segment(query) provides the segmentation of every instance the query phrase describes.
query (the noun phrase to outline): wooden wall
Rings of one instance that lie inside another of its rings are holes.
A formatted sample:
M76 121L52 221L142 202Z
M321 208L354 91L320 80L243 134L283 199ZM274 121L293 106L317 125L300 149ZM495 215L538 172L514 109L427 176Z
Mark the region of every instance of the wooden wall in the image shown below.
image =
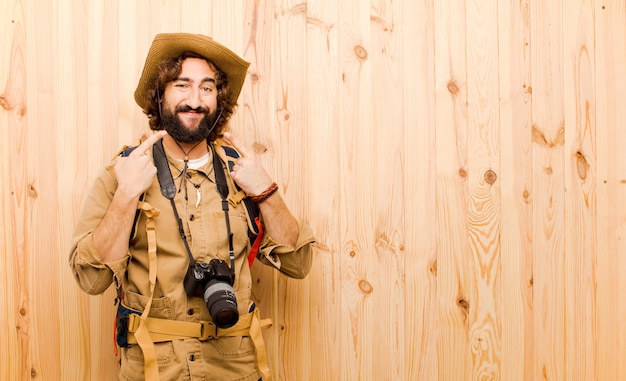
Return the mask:
M131 143L147 130L147 122L132 97L150 42L157 32L182 31L209 34L252 62L233 126L263 157L294 213L312 224L317 237L313 270L305 281L289 280L266 268L255 268L256 289L264 314L276 323L266 336L276 380L618 380L626 378L626 180L626 0L142 0L0 0L0 186L1 190L0 320L1 380L116 380L112 333L113 292L92 298L78 290L67 265L70 236L88 186L101 168L123 144Z

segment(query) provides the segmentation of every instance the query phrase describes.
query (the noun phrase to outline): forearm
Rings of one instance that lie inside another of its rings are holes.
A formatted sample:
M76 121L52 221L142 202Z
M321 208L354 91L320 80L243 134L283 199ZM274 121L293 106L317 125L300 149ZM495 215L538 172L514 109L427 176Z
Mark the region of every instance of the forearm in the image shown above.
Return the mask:
M118 187L105 214L93 233L93 241L103 263L110 263L122 259L128 251L130 235L139 197L129 193Z
M291 213L285 203L280 194L277 192L259 204L260 213L263 217L264 225L266 233L270 235L276 242L294 247L296 246L299 234L298 224L295 218Z

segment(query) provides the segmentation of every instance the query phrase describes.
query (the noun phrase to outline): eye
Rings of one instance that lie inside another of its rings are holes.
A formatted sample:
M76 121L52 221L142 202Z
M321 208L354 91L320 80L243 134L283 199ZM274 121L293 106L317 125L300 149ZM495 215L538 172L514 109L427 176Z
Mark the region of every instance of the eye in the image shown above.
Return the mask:
M214 87L210 86L204 86L200 88L201 92L205 94L210 94L214 91Z
M175 82L172 87L178 91L179 91L183 92L188 91L189 86L187 83L180 81L182 82Z

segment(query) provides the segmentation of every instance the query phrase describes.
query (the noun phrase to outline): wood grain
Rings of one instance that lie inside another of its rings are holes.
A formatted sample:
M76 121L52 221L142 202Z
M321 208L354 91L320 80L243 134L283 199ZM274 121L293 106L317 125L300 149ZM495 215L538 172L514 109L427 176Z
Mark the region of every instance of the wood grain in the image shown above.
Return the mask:
M442 380L459 380L472 373L471 352L468 339L469 319L474 283L472 279L473 270L469 254L468 227L467 141L468 131L467 88L467 70L465 30L466 9L465 2L453 1L437 1L434 8L435 28L434 36L435 52L434 62L435 98L435 123L436 129L435 152L436 167L435 172L435 197L437 240L437 303L438 307L437 326L438 340L437 344L438 378Z
M2 347L2 379L29 379L31 372L31 360L30 356L32 329L29 272L28 240L27 236L29 191L26 173L26 149L25 145L28 128L27 107L28 96L27 89L27 52L25 22L25 11L19 3L5 2L1 8L9 18L3 18L2 24L9 33L2 38L3 43L2 78L0 101L2 109L1 127L2 135L2 183L3 195L2 212L3 242L2 268L3 276L2 299L3 311L1 328L9 334L3 336L0 343Z
M154 34L177 31L211 35L252 63L230 128L259 154L294 214L310 223L316 234L312 272L303 280L291 280L256 262L253 268L254 293L264 317L271 317L275 325L264 332L274 380L616 380L626 378L626 305L620 292L626 285L626 196L626 128L626 89L626 3L622 0L524 0L515 2L443 0L233 0L29 1L1 0L0 13L0 116L2 200L0 276L1 380L116 380L119 367L112 345L113 289L100 296L86 296L76 285L67 264L70 237L89 185L119 147L136 142L148 129L146 119L132 97Z
M401 379L414 380L438 380L437 341L437 233L435 197L435 138L437 134L435 122L435 98L422 95L435 93L434 70L434 1L404 2L397 18L399 24L396 28L402 33L402 69L403 136L402 159L397 165L401 167L403 187L404 218L401 223L404 230L404 335L403 341L405 369Z
M626 285L626 261L623 254L626 250L626 224L626 199L624 191L626 184L626 159L623 147L626 140L626 131L623 127L623 122L626 118L626 91L620 78L626 78L626 51L625 47L626 19L626 4L622 1L609 1L595 4L594 10L595 52L596 103L597 207L597 216L595 230L597 238L595 250L596 256L596 316L595 329L597 333L596 341L593 345L596 350L595 357L595 379L620 379L626 377L626 365L622 359L626 350L626 327L620 317L626 316L626 304L621 292Z
M530 39L530 1L498 3L498 18L499 90L500 152L501 226L500 233L501 251L500 260L501 272L500 293L502 343L501 356L501 380L531 380L533 376L533 284L532 215L533 210L532 195L532 137L531 130L532 104L531 59L529 47Z
M566 226L564 267L566 271L565 284L565 313L566 317L565 334L567 342L565 349L565 378L571 380L585 380L594 379L596 358L594 344L596 340L595 333L596 309L595 281L596 247L595 217L597 214L596 179L596 122L595 67L594 58L595 52L593 2L582 0L569 3L563 10L563 19L572 21L563 25L563 61L569 63L563 66L564 80L564 113L565 135L564 145L565 185L565 220Z
M500 156L500 123L497 111L499 104L497 19L498 1L468 1L466 7L466 24L474 27L466 29L468 122L467 162L468 176L468 203L467 224L473 287L469 296L468 337L472 363L472 379L499 379L501 366L501 279L500 275L501 263L501 231Z
M562 3L530 1L531 20L535 20L531 29L532 83L533 189L533 193L538 197L533 197L533 330L534 362L533 379L566 379L565 370L565 334L564 329L566 321L564 296L565 280L564 258L565 254L564 136L563 61L563 15Z

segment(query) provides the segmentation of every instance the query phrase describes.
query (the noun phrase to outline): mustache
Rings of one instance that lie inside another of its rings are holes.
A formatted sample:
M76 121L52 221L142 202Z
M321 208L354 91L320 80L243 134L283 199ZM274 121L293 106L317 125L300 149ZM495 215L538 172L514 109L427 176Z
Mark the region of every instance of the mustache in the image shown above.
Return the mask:
M176 107L175 111L176 113L183 112L193 112L198 113L209 114L209 109L204 107L201 107L193 108L187 105L184 106Z

